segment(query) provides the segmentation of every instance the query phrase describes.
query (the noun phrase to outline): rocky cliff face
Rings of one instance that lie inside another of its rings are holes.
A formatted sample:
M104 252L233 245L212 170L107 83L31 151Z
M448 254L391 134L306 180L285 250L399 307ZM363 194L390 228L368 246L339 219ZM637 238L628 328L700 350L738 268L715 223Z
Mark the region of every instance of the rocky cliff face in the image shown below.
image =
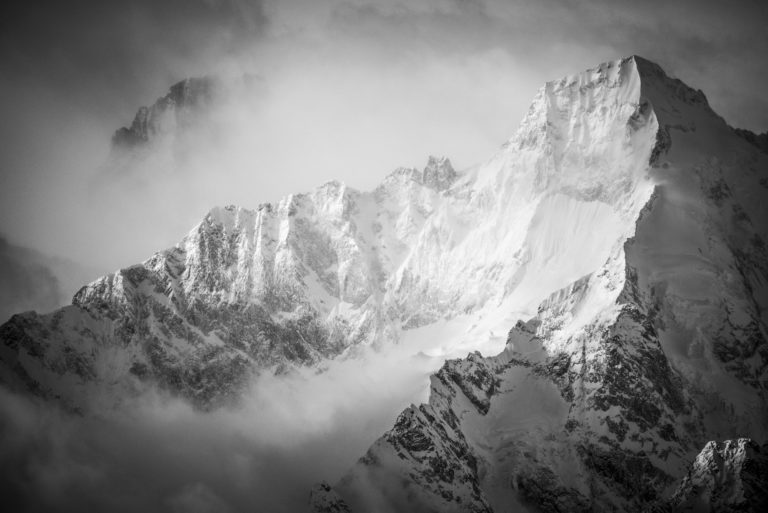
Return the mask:
M611 251L604 260L588 259L593 268L539 303L536 315L511 329L505 351L487 359L477 354L449 362L433 377L429 404L409 407L335 488L353 511L505 511L642 510L662 504L689 463L708 440L747 437L765 441L768 430L765 387L768 378L766 234L766 158L733 132L708 106L704 95L669 77L657 66L635 56L545 85L517 136L508 143L504 156L511 161L526 162L526 142L545 148L553 167L533 166L527 175L540 184L559 179L570 197L605 205L635 220L629 230L613 232ZM562 192L562 186L541 198L539 206ZM682 491L674 504L683 505L690 493ZM547 290L547 277L539 277L537 284ZM615 147L605 143L612 137L621 138ZM639 172L617 173L622 165ZM569 259L579 259L579 253L567 252ZM602 169L600 159L613 164Z
M751 439L735 439L720 443L712 441L707 443L703 450L697 455L693 463L669 502L671 509L675 511L717 512L753 512L764 511L768 506L768 488L765 483L765 479L768 474L768 445L761 446Z

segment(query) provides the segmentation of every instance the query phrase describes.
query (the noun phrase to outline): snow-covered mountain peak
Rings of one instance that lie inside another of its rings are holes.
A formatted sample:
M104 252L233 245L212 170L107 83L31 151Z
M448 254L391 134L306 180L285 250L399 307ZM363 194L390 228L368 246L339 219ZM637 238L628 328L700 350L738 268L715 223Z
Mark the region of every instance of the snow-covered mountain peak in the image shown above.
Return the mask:
M467 207L480 220L465 237L472 243L440 246L431 259L447 263L455 252L478 266L448 271L441 285L446 288L460 275L465 297L486 299L471 318L485 329L499 329L488 318L512 325L504 351L496 356L450 360L432 379L429 403L408 408L335 488L352 512L376 508L381 511L504 511L641 510L666 507L671 488L707 440L749 437L764 441L768 432L765 384L768 380L768 280L766 174L768 158L710 109L703 94L666 75L656 64L632 56L548 83L540 90L516 135L488 163L466 174L451 191L453 199L465 198L460 184L471 190ZM731 457L739 467L740 442L721 448L710 444L697 461ZM730 483L733 472L725 468L722 479ZM482 329L469 329L478 342Z
M539 91L515 135L506 143L504 149L481 171L475 189L488 189L503 197L508 197L512 190L526 188L528 195L563 193L584 201L596 200L615 205L645 177L647 160L642 156L654 147L658 123L653 110L645 103L641 90L641 77L632 58L604 63L589 70L548 82ZM622 164L629 161L643 163L634 167ZM629 149L636 154L636 158L627 158Z
M659 99L663 98L668 102L681 102L687 104L709 108L709 104L703 91L691 87L680 80L669 76L658 64L639 56L633 56L625 60L633 66L641 80L644 95L653 98Z
M653 189L646 175L659 130L652 110L641 108L638 76L629 62L619 61L545 85L514 139L485 164L458 174L447 158L430 157L423 169L401 168L392 173L373 192L360 191L332 181L308 193L294 194L254 210L238 207L215 208L175 247L159 252L144 263L103 278L82 289L74 303L90 315L119 319L133 328L118 330L124 344L137 346L136 354L164 354L164 358L137 357L145 367L167 374L167 362L187 366L172 353L194 355L195 366L214 347L238 361L264 366L292 361L314 362L361 342L376 345L402 338L408 330L484 310L502 325L511 314L534 316L538 304L550 294L601 268L609 257L620 263L623 243L634 231L634 221ZM184 107L196 97L194 82L183 82L157 105L164 112ZM198 387L176 386L196 397L212 395L208 382ZM263 342L271 337L284 341L282 350Z

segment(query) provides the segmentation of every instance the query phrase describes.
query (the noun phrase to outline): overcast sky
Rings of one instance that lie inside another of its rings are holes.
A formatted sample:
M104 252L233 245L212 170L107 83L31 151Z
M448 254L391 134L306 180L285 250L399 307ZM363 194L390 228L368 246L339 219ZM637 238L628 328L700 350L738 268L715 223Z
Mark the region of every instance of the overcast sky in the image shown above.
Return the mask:
M768 129L768 58L768 3L756 0L718 1L534 1L458 0L391 2L364 0L333 1L161 0L75 0L65 2L28 0L4 5L0 17L0 138L0 233L12 242L107 269L128 265L178 241L213 205L234 203L253 207L292 192L306 191L335 177L361 189L371 188L395 166L423 166L429 153L448 156L459 169L483 161L512 134L538 87L548 80L624 56L638 53L660 64L668 73L705 92L714 109L733 125L763 132ZM122 179L93 188L114 130L130 122L138 106L150 104L183 77L210 74L233 76L244 73L257 74L264 84L255 118L245 131L251 151L217 160L206 157L194 171L159 175L130 186Z

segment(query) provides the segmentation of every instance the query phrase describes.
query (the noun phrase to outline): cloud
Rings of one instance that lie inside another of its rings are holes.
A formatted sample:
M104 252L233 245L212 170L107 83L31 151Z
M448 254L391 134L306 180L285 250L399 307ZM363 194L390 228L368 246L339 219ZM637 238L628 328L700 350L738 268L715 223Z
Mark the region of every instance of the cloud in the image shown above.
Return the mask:
M59 410L54 404L16 395L0 388L0 492L14 511L233 511L289 512L304 511L312 484L321 480L336 481L392 423L405 404L426 401L428 374L441 364L441 359L413 355L425 345L394 346L381 353L364 353L360 359L332 362L321 372L316 369L300 369L283 376L266 375L257 379L239 407L205 412L196 411L184 402L148 390L137 397L119 399L120 406L105 408L100 402L78 415Z
M195 483L184 486L177 494L170 497L167 501L171 511L175 513L229 513L230 507L217 495L213 492L205 485L201 483Z
M84 284L98 277L105 270L86 267L65 259L52 257L30 249L10 244L0 233L0 323L4 323L13 314L31 310L42 312L48 312L69 303L75 292Z
M261 34L266 22L259 2L176 0L122 2L118 0L76 0L64 3L33 0L29 2L15 2L6 7L0 32L0 49L7 80L16 81L47 82L51 88L67 91L71 99L87 102L112 101L129 101L132 109L151 86L166 88L173 78L182 78L194 68L212 65L223 56L235 54Z
M516 56L524 64L519 70L550 79L594 65L605 60L637 53L658 62L672 73L709 93L720 113L734 125L765 131L768 115L760 86L768 77L768 66L762 65L762 55L768 47L768 36L762 28L768 18L768 9L765 4L754 0L743 0L729 4L728 9L715 0L666 2L658 1L640 3L627 1L568 2L548 0L542 2L481 0L471 2L453 1L402 3L386 3L362 0L354 2L337 2L331 15L333 30L352 33L356 38L393 41L395 49L420 55L427 51L436 55L477 53L497 48ZM758 111L743 108L733 97L748 98Z
M132 2L81 0L74 2L25 2L12 4L0 24L0 107L5 115L0 130L5 149L0 158L0 229L21 244L111 269L131 264L177 241L214 205L235 203L250 207L339 178L360 189L370 188L399 165L421 165L429 154L446 154L461 168L483 161L513 133L537 88L546 81L620 56L637 53L658 61L666 70L707 93L715 109L734 125L765 131L768 108L763 92L768 73L764 60L768 37L763 28L768 15L762 2L743 0L725 6L720 2L598 2L459 0L392 2L367 0L305 1L165 0ZM190 157L177 174L146 165L143 189L120 178L99 191L90 187L94 176L107 157L113 130L130 122L138 106L150 104L179 79L213 73L234 76L245 72L263 77L264 89L252 106L226 111L236 120L219 134L222 146L208 145L197 159Z
M10 245L7 241L0 236L0 323L5 322L12 314L32 309L47 311L51 310L60 305L62 298L61 288L58 280L51 270L44 264L42 256L32 251Z
M175 82L187 76L215 72L234 66L239 52L257 43L266 24L260 2L176 0L125 2L114 0L79 0L64 2L13 2L4 7L0 30L0 111L4 112L0 132L6 150L0 155L1 229L20 244L110 269L129 262L99 253L99 247L120 232L120 220L136 216L131 210L118 217L116 226L82 226L84 217L97 215L83 206L89 202L87 183L107 156L112 132L130 119L138 106L153 100ZM150 253L145 248L142 258Z

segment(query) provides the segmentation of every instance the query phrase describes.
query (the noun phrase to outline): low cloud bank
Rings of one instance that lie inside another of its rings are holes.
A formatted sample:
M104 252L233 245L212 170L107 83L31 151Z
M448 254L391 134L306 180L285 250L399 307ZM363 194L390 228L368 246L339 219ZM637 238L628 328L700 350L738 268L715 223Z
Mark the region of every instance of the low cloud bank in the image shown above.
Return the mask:
M397 414L410 403L427 400L428 376L442 361L413 353L421 348L399 345L382 352L369 352L357 359L330 363L322 372L303 368L282 376L262 376L255 381L240 407L201 413L180 400L149 392L109 409L77 415L62 411L56 405L0 390L0 494L19 511L124 511L217 512L228 511L293 512L306 510L309 488L320 479L335 481L361 456L372 442L390 428Z

